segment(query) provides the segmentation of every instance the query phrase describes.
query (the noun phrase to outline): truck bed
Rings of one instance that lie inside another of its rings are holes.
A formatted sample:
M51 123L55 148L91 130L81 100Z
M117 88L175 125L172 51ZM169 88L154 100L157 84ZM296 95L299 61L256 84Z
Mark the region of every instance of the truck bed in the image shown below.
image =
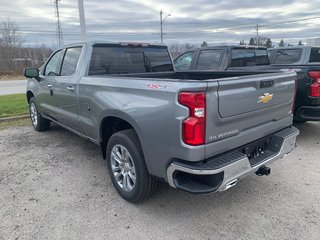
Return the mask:
M95 76L97 77L106 77L110 76L117 77L142 78L151 78L160 79L164 80L164 79L187 80L201 80L218 79L234 77L265 74L272 73L280 73L276 70L269 69L261 71L263 70L242 71L234 70L226 72L227 71L195 71L191 70L191 71L168 72L162 72L140 73L128 74L100 75Z

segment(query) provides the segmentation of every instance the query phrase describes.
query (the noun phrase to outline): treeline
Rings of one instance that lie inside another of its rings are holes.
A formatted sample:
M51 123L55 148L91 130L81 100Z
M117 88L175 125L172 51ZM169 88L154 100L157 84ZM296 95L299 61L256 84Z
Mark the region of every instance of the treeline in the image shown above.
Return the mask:
M0 74L5 75L17 75L22 74L23 69L26 67L40 67L45 61L49 57L53 50L49 48L44 45L31 47L16 47L10 48L4 47L0 45Z
M32 47L28 47L24 46L22 38L20 34L20 27L12 20L8 19L7 21L3 21L0 26L0 75L12 75L21 74L24 67L40 67L45 61L49 57L53 50L45 45L44 44L40 45L36 44Z
M266 37L259 37L258 40L258 45L257 42L257 38L255 37L251 37L248 43L248 44L243 40L240 41L239 45L244 45L261 46L265 47L270 48L278 46L280 47L287 46L294 46L293 44L285 43L283 39L281 39L279 43L275 44L274 45L270 38ZM302 41L301 40L296 44L299 45L303 45Z

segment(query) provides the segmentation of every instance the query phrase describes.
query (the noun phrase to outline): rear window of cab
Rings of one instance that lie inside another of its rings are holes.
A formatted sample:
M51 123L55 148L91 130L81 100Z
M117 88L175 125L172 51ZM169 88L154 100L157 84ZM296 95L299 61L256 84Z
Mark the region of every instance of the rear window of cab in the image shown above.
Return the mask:
M299 62L302 54L302 49L278 49L276 53L276 55L274 61L275 64L293 64Z
M154 72L160 72L173 71L172 62L167 48L161 47L144 47L120 46L102 45L98 45L93 47L92 55L90 63L89 75L119 74L139 73Z

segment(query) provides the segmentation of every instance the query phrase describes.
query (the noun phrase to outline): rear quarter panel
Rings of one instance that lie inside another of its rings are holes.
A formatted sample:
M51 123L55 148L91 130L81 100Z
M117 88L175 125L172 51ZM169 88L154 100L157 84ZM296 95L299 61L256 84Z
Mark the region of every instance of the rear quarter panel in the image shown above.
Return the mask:
M205 91L208 85L204 82L194 81L164 80L158 81L154 79L140 79L116 77L98 77L90 76L81 78L79 85L79 107L80 113L79 118L82 130L88 136L100 142L102 141L101 137L100 126L101 122L105 117L112 116L118 117L130 123L135 129L139 137L149 172L153 175L164 178L166 175L166 169L169 163L175 158L193 161L198 161L204 159L204 146L196 147L187 146L181 140L181 123L188 115L188 109L180 105L177 100L180 91Z

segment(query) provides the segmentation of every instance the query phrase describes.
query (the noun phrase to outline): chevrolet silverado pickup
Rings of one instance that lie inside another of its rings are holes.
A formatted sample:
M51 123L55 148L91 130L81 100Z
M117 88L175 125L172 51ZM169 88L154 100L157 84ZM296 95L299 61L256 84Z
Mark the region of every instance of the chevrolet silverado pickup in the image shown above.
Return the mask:
M294 149L298 130L292 126L292 109L294 97L296 73L292 72L228 77L224 72L175 72L167 46L131 43L86 42L62 47L55 51L41 69L28 68L23 72L28 79L26 95L29 106L31 122L35 130L40 131L48 130L52 122L98 145L106 162L111 180L118 193L126 200L132 202L142 201L154 191L159 180L167 182L170 186L193 193L208 193L226 190L236 185L242 178L251 173L259 175L268 175L270 171L268 164L283 157Z
M185 52L179 56L174 60L174 63L176 70L181 71L191 70L198 71L203 70L220 71L224 71L232 73L235 72L235 75L239 74L240 71L249 72L256 73L262 69L267 71L270 64L267 51L267 48L263 47L248 46L236 45L223 45L223 46L201 47L203 48L192 49Z
M269 49L271 68L275 69L286 68L295 69L298 75L296 102L295 103L295 120L300 122L311 121L320 121L320 47L304 46L291 46L287 47L281 47Z

